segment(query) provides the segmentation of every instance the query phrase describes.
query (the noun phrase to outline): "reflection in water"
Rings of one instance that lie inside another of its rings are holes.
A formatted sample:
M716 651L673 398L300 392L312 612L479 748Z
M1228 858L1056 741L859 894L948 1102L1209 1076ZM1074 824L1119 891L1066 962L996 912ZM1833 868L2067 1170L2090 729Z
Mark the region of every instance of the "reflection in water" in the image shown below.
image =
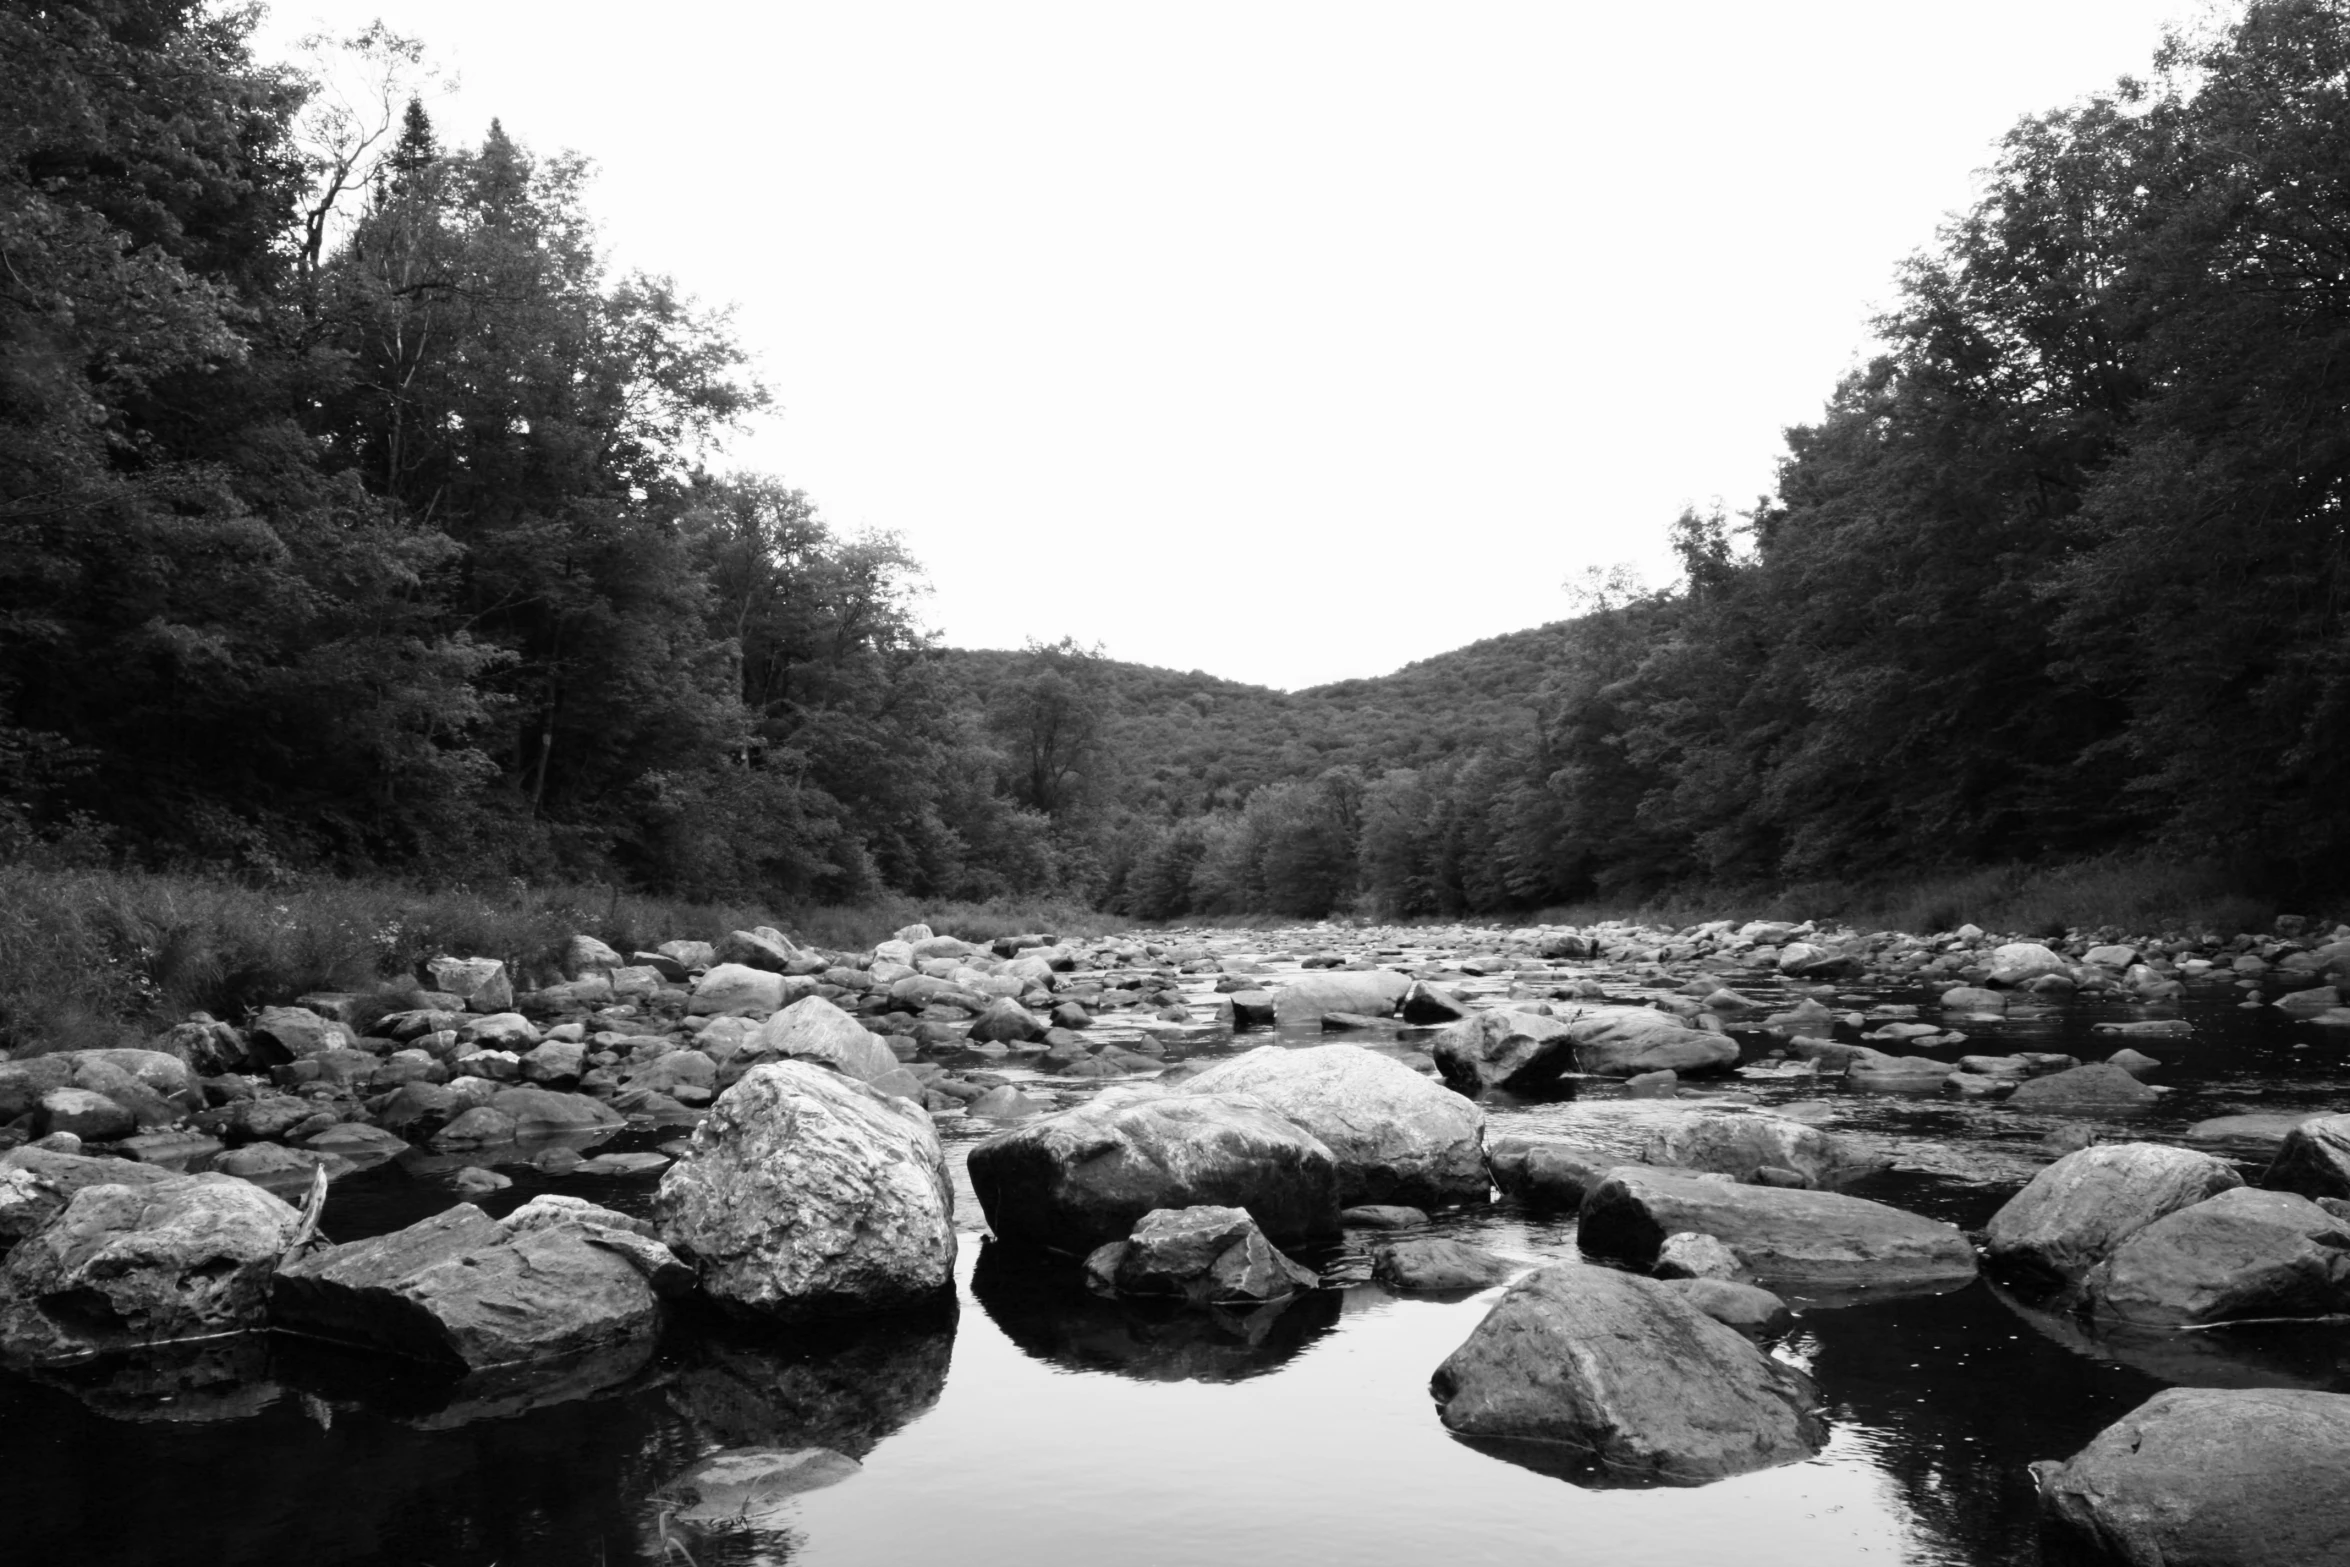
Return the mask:
M280 1398L284 1390L272 1374L269 1336L252 1333L154 1348L30 1373L38 1381L71 1395L93 1414L112 1420L190 1425L240 1419L259 1413Z
M883 1440L934 1407L945 1388L953 1348L956 1308L950 1303L933 1310L894 1314L869 1323L796 1326L787 1331L709 1320L664 1390L667 1404L692 1432L697 1448L825 1448L862 1460Z
M2229 1324L2207 1329L2180 1329L2098 1322L1995 1283L1989 1287L2002 1304L2039 1333L2081 1356L2131 1367L2167 1385L2231 1389L2280 1388L2350 1393L2350 1349L2337 1322Z
M464 1374L318 1340L280 1336L272 1358L277 1377L332 1410L361 1409L424 1430L444 1430L614 1394L648 1373L655 1361L656 1342L642 1338L557 1361L490 1369Z
M973 1294L1004 1334L1030 1356L1073 1370L1110 1372L1141 1381L1232 1382L1273 1372L1333 1329L1341 1314L1343 1297L1336 1291L1311 1291L1246 1311L1190 1306L1170 1301L1109 1299L1090 1294L1075 1267L1031 1252L1018 1252L991 1241L984 1245L971 1281Z

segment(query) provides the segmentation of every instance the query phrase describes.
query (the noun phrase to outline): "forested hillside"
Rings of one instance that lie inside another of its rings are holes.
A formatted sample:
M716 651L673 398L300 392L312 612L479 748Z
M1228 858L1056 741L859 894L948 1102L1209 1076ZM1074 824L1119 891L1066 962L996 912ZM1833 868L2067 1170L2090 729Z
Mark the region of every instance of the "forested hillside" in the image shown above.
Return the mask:
M402 90L418 49L377 30L342 51L380 87L381 116L327 113L301 73L252 59L239 15L177 0L0 7L0 355L0 852L285 878L321 869L417 878L606 878L699 897L1071 892L1136 917L1251 911L1491 912L1676 885L1764 885L2142 850L2222 858L2280 887L2338 884L2350 851L2350 12L2340 0L2260 0L2210 38L2167 45L2149 75L2018 125L1997 150L1977 201L1904 268L1873 354L1788 441L1774 493L1744 516L1686 514L1672 528L1682 579L1372 679L1290 694L1117 662L1067 642L1007 654L941 649L919 622L920 567L890 536L841 536L784 480L715 471L719 437L765 398L725 320L666 278L609 275L595 247L587 166L491 126L459 144Z

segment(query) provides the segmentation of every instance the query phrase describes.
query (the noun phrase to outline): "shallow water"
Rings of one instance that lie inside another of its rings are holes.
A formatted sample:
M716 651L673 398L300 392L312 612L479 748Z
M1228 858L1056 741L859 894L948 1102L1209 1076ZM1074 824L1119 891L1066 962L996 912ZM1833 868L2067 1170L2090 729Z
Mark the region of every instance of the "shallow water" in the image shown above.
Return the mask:
M1816 1460L1693 1489L1606 1489L1555 1477L1455 1441L1437 1423L1425 1384L1499 1292L1446 1301L1402 1300L1366 1283L1245 1319L1116 1306L988 1248L961 1161L989 1126L941 1125L958 1173L963 1249L953 1314L819 1335L756 1335L689 1323L654 1352L507 1386L442 1386L365 1359L283 1342L214 1346L182 1360L40 1380L0 1377L0 1492L14 1560L92 1563L1194 1563L1603 1561L1612 1567L1861 1563L2016 1564L2037 1558L2029 1461L2064 1456L2164 1385L2350 1387L2350 1334L2336 1327L2089 1339L2076 1324L1979 1282L1959 1292L1807 1309L1777 1351L1811 1371L1834 1433ZM2237 1007L2223 990L2161 1012L2088 1006L1967 1028L1974 1040L1937 1056L2054 1048L2097 1059L2125 1042L2162 1059L2169 1097L2119 1135L2174 1139L2195 1119L2244 1111L2350 1107L2350 1040ZM2036 1145L2059 1121L1938 1100L1850 1095L1803 1078L1756 1077L1724 1086L1884 1143L1901 1163L1859 1190L1975 1229L2049 1155ZM708 1451L743 1445L835 1448L863 1469L756 1517L720 1524L680 1517L662 1487ZM454 1200L438 1175L390 1164L338 1183L326 1219L337 1239L392 1229ZM1644 1121L1674 1108L1593 1088L1582 1098L1493 1107L1491 1127L1635 1146ZM1574 1255L1573 1221L1499 1205L1434 1227L1531 1259ZM495 1213L550 1188L642 1212L650 1185L512 1170L517 1185L483 1201ZM2091 1025L2148 1016L2186 1017L2185 1039L2116 1040ZM674 1130L633 1133L614 1146L651 1146ZM1360 1042L1406 1049L1409 1029Z

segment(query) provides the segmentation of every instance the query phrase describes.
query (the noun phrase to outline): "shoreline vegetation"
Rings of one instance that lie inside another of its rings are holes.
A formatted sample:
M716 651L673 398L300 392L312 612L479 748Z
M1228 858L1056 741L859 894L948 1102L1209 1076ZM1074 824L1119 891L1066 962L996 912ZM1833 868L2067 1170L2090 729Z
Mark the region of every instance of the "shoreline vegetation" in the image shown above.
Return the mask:
M1174 928L1296 927L1296 919L1273 913L1201 917L1177 923L1133 921L1069 899L1015 897L963 902L890 897L849 905L790 907L666 899L607 885L502 885L434 890L391 882L317 878L268 887L211 876L108 869L55 869L0 863L0 1050L19 1055L140 1043L197 1010L230 1020L313 991L366 991L410 985L424 960L445 955L496 957L533 984L560 978L563 949L575 934L591 935L624 953L677 938L717 941L732 930L772 926L817 949L868 949L900 927L922 921L940 934L980 943L1027 932L1074 939ZM1343 925L1593 926L1606 920L1682 929L1711 919L1833 921L1850 928L1934 935L1968 924L2029 939L2060 936L2197 938L2269 931L2279 914L2300 914L2322 929L2350 912L2331 903L2289 908L2242 891L2218 866L2112 857L2060 866L2016 866L1940 873L1873 885L1822 883L1771 890L1692 891L1614 903L1592 901L1488 919L1394 921L1342 916Z

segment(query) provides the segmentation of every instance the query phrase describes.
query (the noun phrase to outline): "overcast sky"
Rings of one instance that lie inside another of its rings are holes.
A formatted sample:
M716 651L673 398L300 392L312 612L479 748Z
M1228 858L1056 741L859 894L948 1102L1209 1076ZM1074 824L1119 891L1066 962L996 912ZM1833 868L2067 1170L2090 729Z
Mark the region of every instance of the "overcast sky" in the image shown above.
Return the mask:
M729 445L720 465L771 471L809 492L836 527L896 530L929 569L928 620L954 645L1007 647L1072 634L1121 658L1291 688L1365 674L1570 613L1564 580L1619 561L1665 581L1664 528L1686 504L1747 506L1769 486L1783 426L1814 417L1839 374L1861 358L1901 257L1927 243L2010 124L2144 68L2166 22L2196 15L2194 0L1805 0L1643 3L1126 3L630 0L279 0L263 45L379 17L426 42L462 87L432 106L446 141L475 142L492 115L532 148L588 152L602 168L591 196L616 264L667 272L708 302L730 301L780 412Z

